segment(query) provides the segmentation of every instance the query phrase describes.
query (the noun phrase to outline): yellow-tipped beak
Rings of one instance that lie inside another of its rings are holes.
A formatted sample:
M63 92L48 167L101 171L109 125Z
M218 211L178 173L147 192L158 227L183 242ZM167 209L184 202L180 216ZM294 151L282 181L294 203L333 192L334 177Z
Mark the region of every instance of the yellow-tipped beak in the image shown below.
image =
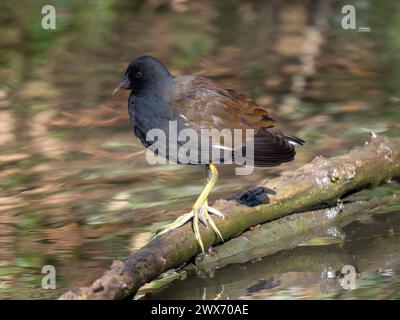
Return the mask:
M114 89L112 93L112 95L114 95L125 90L126 89L123 89L118 87Z
M124 80L116 87L112 93L112 95L114 95L118 93L129 89L131 84L129 80L126 79Z

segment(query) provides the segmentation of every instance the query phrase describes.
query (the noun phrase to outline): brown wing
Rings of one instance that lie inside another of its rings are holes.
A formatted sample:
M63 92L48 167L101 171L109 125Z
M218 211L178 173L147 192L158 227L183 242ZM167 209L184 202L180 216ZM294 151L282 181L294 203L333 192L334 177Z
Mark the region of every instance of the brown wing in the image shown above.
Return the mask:
M265 128L272 127L275 122L269 115L268 111L258 105L252 100L234 90L225 88L210 80L202 77L183 76L176 78L178 83L173 102L181 114L185 116L193 127L223 129L253 129L257 132L261 128Z
M284 135L274 127L276 121L271 118L267 110L259 106L252 100L244 95L239 93L234 90L225 88L210 80L202 77L183 76L181 77L176 77L176 90L170 103L170 111L174 113L176 118L184 122L184 127L189 127L198 131L203 128L220 130L227 129L231 130L238 129L249 129L253 129L255 134L253 142L254 144L254 158L252 159L255 166L273 166L293 160L295 153L293 144L296 143L302 144L302 140ZM246 155L246 147L235 144L235 147L241 148L243 155ZM242 141L245 141L245 135L242 135Z

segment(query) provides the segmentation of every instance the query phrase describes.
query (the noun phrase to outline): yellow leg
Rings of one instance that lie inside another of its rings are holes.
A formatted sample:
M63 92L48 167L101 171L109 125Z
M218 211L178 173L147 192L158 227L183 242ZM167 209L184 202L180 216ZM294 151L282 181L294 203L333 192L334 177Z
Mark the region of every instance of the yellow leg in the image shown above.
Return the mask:
M208 173L207 182L203 190L192 207L192 211L179 217L172 223L165 226L160 229L157 235L162 234L177 228L185 224L188 220L193 219L193 230L197 241L203 253L205 252L199 229L199 221L203 222L206 226L210 225L214 232L224 241L222 236L220 232L213 221L208 212L209 212L223 218L223 214L219 211L213 208L208 206L208 196L212 190L218 178L218 172L216 166L213 164L209 164L208 169Z

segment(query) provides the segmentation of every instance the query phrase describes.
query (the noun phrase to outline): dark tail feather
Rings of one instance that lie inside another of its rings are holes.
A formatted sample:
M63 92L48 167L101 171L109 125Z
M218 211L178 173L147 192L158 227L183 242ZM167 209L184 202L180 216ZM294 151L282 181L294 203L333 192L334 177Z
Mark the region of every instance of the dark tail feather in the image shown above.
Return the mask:
M305 141L297 137L295 137L284 135L282 133L282 137L287 140L293 142L295 144L302 145L306 142Z
M257 167L268 167L277 166L283 163L292 161L296 154L294 145L298 144L301 145L305 142L299 138L287 136L278 131L267 129L261 129L254 138L254 153L253 157L246 154L246 147L242 147L242 153L248 163L253 163Z

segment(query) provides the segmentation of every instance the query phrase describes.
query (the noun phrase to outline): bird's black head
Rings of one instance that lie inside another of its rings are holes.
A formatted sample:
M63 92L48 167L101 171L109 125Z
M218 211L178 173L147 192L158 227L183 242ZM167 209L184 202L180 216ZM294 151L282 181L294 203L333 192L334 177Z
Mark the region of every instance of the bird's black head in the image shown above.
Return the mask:
M116 88L113 93L114 94L119 91L124 90L131 90L134 94L140 93L146 91L150 92L159 90L162 86L172 78L172 76L163 64L155 58L151 56L141 56L130 63L125 73L124 79Z

